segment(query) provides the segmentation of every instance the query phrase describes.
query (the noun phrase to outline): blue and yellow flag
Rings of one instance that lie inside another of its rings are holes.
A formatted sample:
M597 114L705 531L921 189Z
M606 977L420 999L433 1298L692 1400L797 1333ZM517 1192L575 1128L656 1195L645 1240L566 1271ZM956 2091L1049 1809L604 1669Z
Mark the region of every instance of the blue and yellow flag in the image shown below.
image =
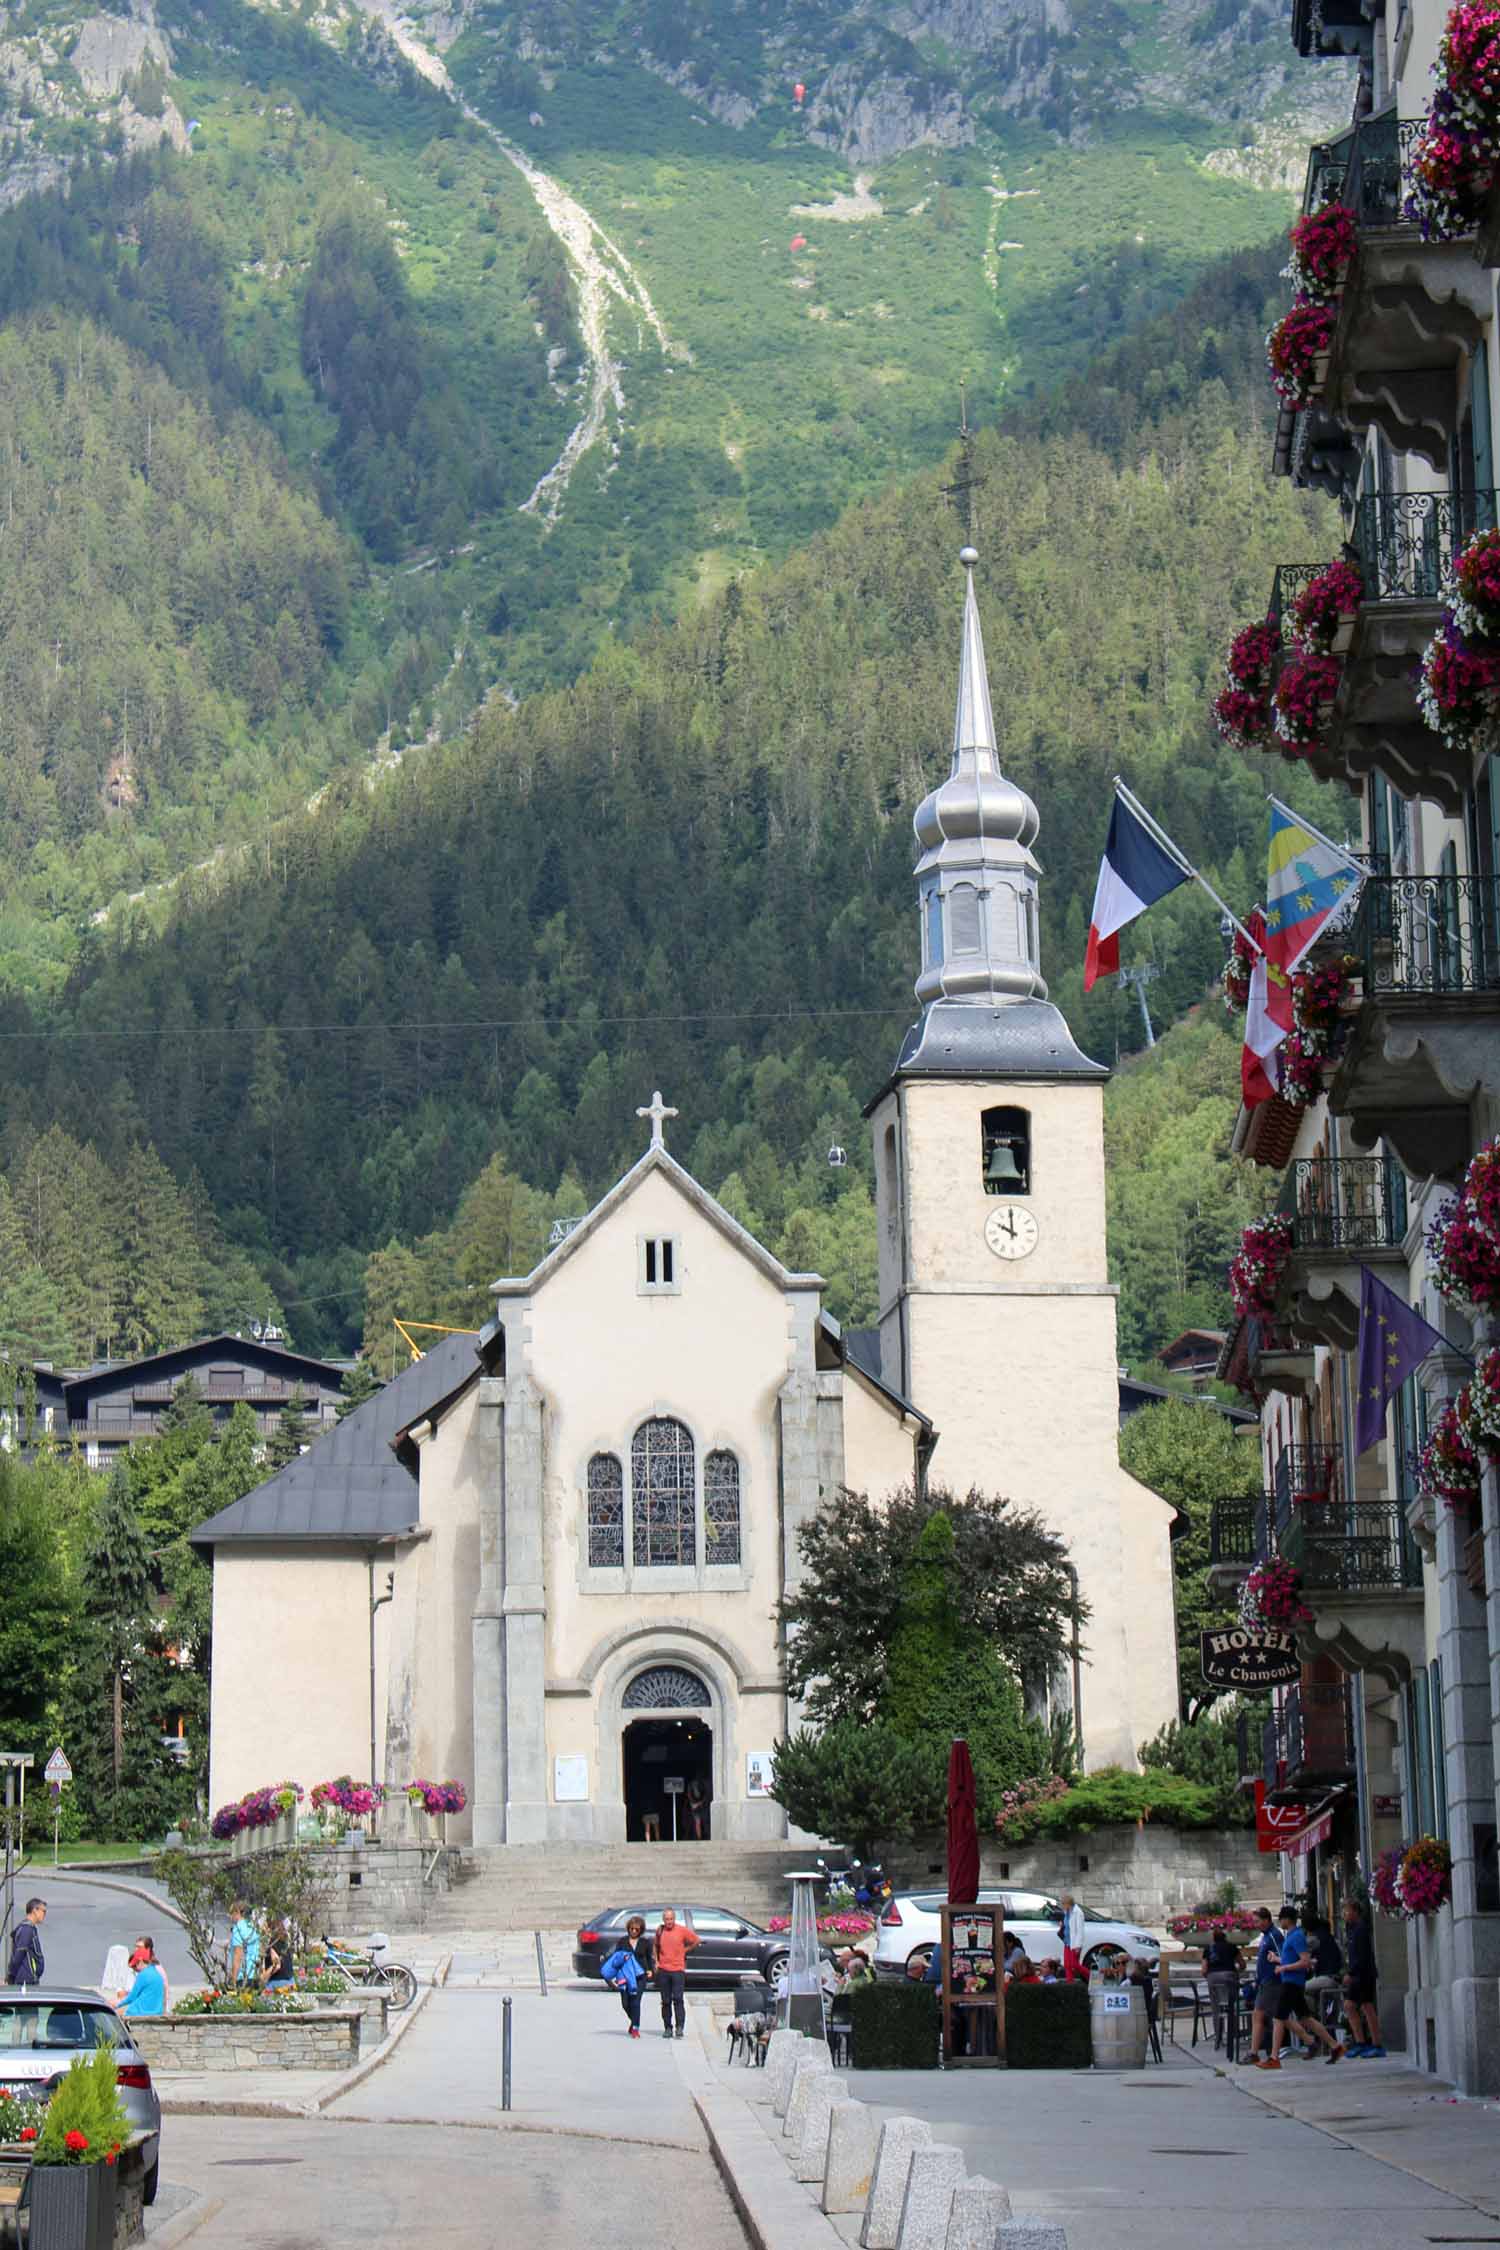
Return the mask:
M1363 880L1364 872L1348 854L1309 826L1273 797L1271 801L1265 921L1265 945L1267 960L1289 973L1302 959L1330 919L1350 902L1350 897Z

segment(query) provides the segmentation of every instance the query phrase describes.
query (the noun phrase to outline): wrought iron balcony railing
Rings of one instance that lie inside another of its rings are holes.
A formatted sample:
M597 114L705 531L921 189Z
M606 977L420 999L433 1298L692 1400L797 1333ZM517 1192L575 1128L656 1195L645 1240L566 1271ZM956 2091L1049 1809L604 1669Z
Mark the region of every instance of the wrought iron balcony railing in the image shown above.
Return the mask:
M1353 152L1356 128L1352 126L1326 143L1314 144L1310 150L1302 205L1303 215L1311 214L1328 202L1342 198L1343 186Z
M1354 129L1353 144L1340 190L1341 199L1353 209L1359 228L1389 228L1406 224L1404 205L1413 182L1413 157L1426 131L1427 118L1402 119L1391 112L1366 120Z
M1300 1570L1305 1595L1326 1592L1346 1594L1386 1593L1421 1588L1421 1559L1408 1530L1403 1511L1388 1502L1311 1499L1292 1503L1283 1522L1278 1512L1278 1545L1281 1558Z
M1293 622L1295 603L1305 587L1328 567L1326 561L1321 563L1278 566L1274 572L1272 595L1268 613L1269 620L1276 625L1282 647L1289 648L1293 645Z
M1278 1538L1283 1536L1296 1511L1308 1505L1342 1499L1341 1449L1324 1445L1295 1445L1283 1447L1276 1460L1273 1487Z
M1407 493L1376 491L1363 494L1358 502L1354 545L1364 580L1366 600L1439 600L1456 555L1476 530L1493 530L1500 521L1500 496L1491 490L1469 492L1442 490Z
M1352 1700L1347 1683L1296 1684L1285 1691L1279 1708L1265 1728L1267 1786L1294 1787L1307 1782L1333 1782L1354 1773L1355 1765ZM1273 1769L1280 1778L1272 1782Z
M1440 874L1429 876L1372 876L1366 880L1350 924L1348 948L1360 958L1366 998L1382 999L1408 995L1456 996L1500 992L1500 877L1477 875Z
M1257 1510L1262 1504L1256 1496L1217 1498L1212 1503L1210 1517L1210 1565L1242 1565L1248 1567L1257 1560L1255 1535Z
M1398 1248L1408 1227L1405 1173L1390 1160L1378 1157L1332 1159L1316 1157L1296 1160L1291 1177L1290 1209L1293 1220L1293 1248L1298 1252L1323 1251L1353 1255Z

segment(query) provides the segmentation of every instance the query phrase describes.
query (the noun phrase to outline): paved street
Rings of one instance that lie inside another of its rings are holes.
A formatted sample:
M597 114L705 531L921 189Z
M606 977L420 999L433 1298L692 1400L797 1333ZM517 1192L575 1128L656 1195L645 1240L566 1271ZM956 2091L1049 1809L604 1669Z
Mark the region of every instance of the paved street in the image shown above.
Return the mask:
M15 1912L20 1919L28 1896L45 1896L49 1911L43 1934L48 1984L97 1986L110 1945L122 1943L129 1947L140 1934L151 1934L172 1987L203 1982L188 1953L180 1923L122 1888L33 1864L19 1873L15 1885ZM140 1877L120 1878L139 1889L150 1888Z

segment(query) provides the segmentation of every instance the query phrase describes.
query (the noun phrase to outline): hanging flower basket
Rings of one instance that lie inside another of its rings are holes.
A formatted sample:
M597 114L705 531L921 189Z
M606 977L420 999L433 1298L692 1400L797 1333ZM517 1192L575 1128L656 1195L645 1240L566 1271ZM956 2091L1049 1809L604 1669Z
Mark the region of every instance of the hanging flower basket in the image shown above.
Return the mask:
M1462 1196L1476 1226L1485 1237L1500 1248L1500 1138L1482 1145L1470 1161L1463 1184Z
M1228 1271L1233 1306L1240 1316L1269 1320L1274 1317L1276 1296L1292 1247L1292 1221L1286 1214L1275 1214L1250 1224L1243 1230L1240 1248L1231 1261Z
M1293 634L1298 648L1308 655L1341 654L1348 647L1364 592L1362 574L1355 564L1339 560L1318 573L1295 598L1292 613Z
M1240 1610L1246 1621L1282 1626L1310 1622L1313 1613L1301 1600L1302 1576L1294 1566L1282 1560L1273 1559L1258 1565L1249 1573L1241 1589Z
M1450 1901L1452 1893L1452 1859L1449 1845L1433 1836L1423 1835L1410 1844L1402 1857L1399 1881L1402 1900L1408 1914L1414 1917L1429 1917Z
M1473 535L1460 551L1453 565L1454 620L1460 632L1469 639L1500 640L1500 530L1484 530Z
M1354 209L1335 199L1296 221L1290 231L1292 257L1287 273L1300 300L1330 304L1341 292L1348 266L1358 244Z
M1438 1211L1429 1226L1426 1239L1429 1267L1436 1288L1446 1299L1470 1310L1484 1309L1500 1305L1500 1244L1487 1232L1476 1206L1465 1197L1448 1200Z
M1500 165L1500 7L1495 0L1460 0L1451 9L1433 70L1435 84L1429 117L1408 161L1410 188L1403 211L1428 240L1450 240L1472 232L1480 219Z
M1405 1918L1407 1912L1401 1895L1400 1880L1403 1847L1395 1846L1379 1854L1370 1883L1370 1896L1378 1912L1392 1918Z
M1282 669L1272 699L1276 737L1299 751L1318 747L1324 739L1342 671L1338 659L1330 654L1295 654Z
M1215 726L1221 738L1237 749L1255 749L1266 740L1271 728L1271 709L1269 696L1249 689L1230 687L1220 692L1211 707Z
M1425 723L1450 747L1469 752L1500 744L1500 645L1488 645L1467 635L1460 627L1454 610L1447 609L1421 660L1417 700Z
M1281 1048L1282 1077L1279 1091L1282 1099L1295 1107L1305 1107L1319 1096L1327 1069L1335 1062L1347 1040L1352 1014L1349 1006L1354 973L1359 965L1354 956L1342 956L1311 969L1295 972L1292 978L1294 1023Z
M1479 1491L1480 1467L1470 1389L1466 1386L1455 1399L1446 1403L1437 1416L1418 1458L1418 1476L1421 1490L1454 1506L1466 1506Z
M1238 748L1251 748L1263 742L1271 726L1270 689L1272 669L1280 650L1279 628L1269 617L1242 628L1232 640L1225 662L1226 685L1212 704L1215 725L1221 737Z
M1480 1354L1470 1385L1470 1426L1488 1453L1500 1453L1500 1346L1492 1346Z
M1295 408L1307 405L1319 393L1326 379L1335 317L1331 305L1299 299L1267 335L1266 348L1273 386L1283 404Z
M1256 956L1242 933L1236 928L1232 937L1230 950L1222 974L1225 1005L1231 1012L1243 1014L1248 1006L1250 982Z

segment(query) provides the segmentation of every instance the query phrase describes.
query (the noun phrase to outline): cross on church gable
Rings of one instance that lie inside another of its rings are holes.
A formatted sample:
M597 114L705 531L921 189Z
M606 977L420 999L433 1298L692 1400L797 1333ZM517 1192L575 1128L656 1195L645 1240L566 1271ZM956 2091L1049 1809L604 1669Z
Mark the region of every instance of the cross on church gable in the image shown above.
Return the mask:
M638 1117L652 1119L651 1147L665 1147L663 1128L664 1121L669 1118L675 1118L680 1114L676 1108L664 1104L660 1089L653 1091L652 1103L638 1107L636 1113Z

